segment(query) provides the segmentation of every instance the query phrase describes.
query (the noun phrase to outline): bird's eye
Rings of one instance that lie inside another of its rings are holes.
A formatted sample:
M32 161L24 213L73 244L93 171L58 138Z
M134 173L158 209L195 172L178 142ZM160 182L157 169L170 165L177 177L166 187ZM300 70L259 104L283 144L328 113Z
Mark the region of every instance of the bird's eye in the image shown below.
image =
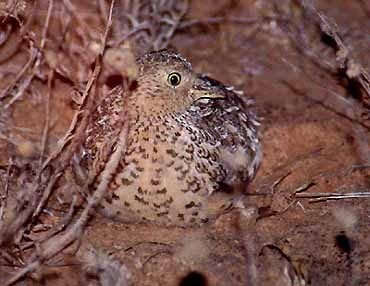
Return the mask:
M181 75L178 73L176 72L172 72L174 73L170 73L168 77L168 81L170 85L174 86L178 86L180 84L181 80Z

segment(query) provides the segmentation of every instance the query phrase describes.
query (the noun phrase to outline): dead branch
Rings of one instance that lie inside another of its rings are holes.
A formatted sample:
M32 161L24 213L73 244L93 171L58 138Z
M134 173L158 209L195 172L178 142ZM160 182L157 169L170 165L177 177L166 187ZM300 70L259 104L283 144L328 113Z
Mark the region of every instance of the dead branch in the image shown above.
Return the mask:
M184 20L180 22L177 29L180 30L187 29L194 26L199 25L211 25L230 22L230 23L243 24L253 24L262 20L266 20L270 21L275 19L277 17L264 17L263 19L254 17L255 18L245 18L229 16L230 17L212 17L200 19ZM279 20L282 21L281 17Z
M42 34L42 36L40 44L40 50L42 51L44 49L47 37L47 34L49 26L50 20L52 13L54 2L54 0L49 0L49 4L46 18L43 29Z
M86 22L77 11L76 7L72 4L70 0L63 0L63 3L66 8L71 14L74 17L78 24L78 28L79 27L83 29L83 32L80 32L79 29L76 30L81 38L82 38L84 42L88 42L88 37L87 39L86 34L91 40L93 37L93 35L88 27L87 23Z
M36 74L38 70L41 63L43 50L45 46L47 34L48 29L53 6L53 0L49 0L49 4L48 11L44 25L43 30L42 36L39 49L34 48L31 44L31 54L30 61L33 65L29 74L23 82L17 92L9 102L4 106L4 110L8 109L12 105L23 96ZM21 77L18 75L15 80L19 80ZM20 72L26 72L23 68ZM6 93L10 91L10 89L6 89ZM0 98L5 97L3 94Z
M103 173L102 180L97 189L89 200L87 205L84 209L78 220L66 230L63 234L52 237L43 243L39 253L34 253L29 260L28 266L15 273L8 281L5 285L11 285L31 271L33 271L40 266L42 262L52 257L57 254L77 239L79 238L89 218L89 214L92 210L100 201L104 194L110 179L110 174L104 174L110 171L108 170ZM112 0L110 10L109 17L103 40L101 50L97 59L94 71L86 87L81 103L80 108L82 108L89 95L91 88L95 83L101 68L101 62L105 49L108 36L112 22L112 15L114 4L114 0ZM126 145L126 139L128 127L126 122L125 126L121 131L119 140L117 144L115 152L106 165L115 168L118 164L122 153L125 149ZM39 173L37 180L38 182L41 174L52 160L53 159L48 159L43 165ZM64 138L70 138L72 135L68 132L75 129L75 125L71 127ZM78 110L77 115L82 111ZM34 185L38 188L38 183Z
M361 63L357 62L352 56L348 47L342 39L334 24L329 21L326 16L315 8L311 3L304 1L298 1L299 5L312 16L313 20L312 22L317 24L319 31L324 35L332 39L334 44L335 59L327 59L322 53L318 54L310 47L309 38L300 30L304 27L296 27L290 22L290 31L288 34L298 50L308 58L316 65L332 74L336 74L340 71L344 71L346 78L359 83L364 92L364 94L361 99L363 106L368 109L370 106L370 75Z
M4 18L2 21L3 24L9 17L11 17L15 19L20 23L21 21L19 20L17 10L22 10L22 9L24 5L23 1L15 0L11 1L11 0L6 3L5 12L5 13L2 11L0 11L4 13Z
M354 166L353 164L350 170L351 171L359 169L363 169L370 168L370 164L355 164Z
M30 54L29 59L22 69L18 72L15 78L11 84L6 88L3 91L0 96L0 101L9 95L10 95L10 91L13 90L16 85L25 74L26 72L30 67L34 61L36 56L36 51L38 51L34 48L34 44L32 40L29 40L30 47L29 48Z
M54 69L51 69L48 76L48 81L47 85L48 87L46 103L45 122L42 137L41 148L41 152L39 162L40 167L42 165L42 161L44 157L46 147L47 143L50 125L50 117L51 91L51 87L54 76Z
M52 189L60 176L60 172L55 175L51 176L50 180L41 198L41 202L39 202L40 199L40 192L38 192L41 182L42 171L39 173L30 189L31 191L31 196L29 199L25 209L8 225L3 227L3 232L0 238L0 246L4 243L21 228L21 227L29 218L31 214L36 212L38 214L41 208L46 201L51 192ZM53 0L49 0L49 5L48 14L44 25L43 34L40 44L40 50L35 50L35 62L31 72L28 76L23 82L17 94L5 105L5 109L9 108L12 104L22 96L24 92L28 87L36 73L39 66L41 62L41 53L44 47L46 42L46 37L53 6ZM36 206L38 201L40 206L36 207ZM27 203L26 201L21 203Z
M294 191L294 194L297 195L299 193L306 191L310 188L316 185L317 184L313 181L309 181L309 182L304 183L296 188Z
M269 183L269 186L264 185L264 186L259 187L255 193L248 192L246 195L258 196L263 195L268 195L272 196L275 192L277 187L290 175L291 175L291 171L288 171L283 175L274 180L272 184ZM267 188L268 190L266 191L262 191L266 189Z
M370 192L354 192L352 193L341 194L339 193L325 193L305 194L296 194L294 195L298 198L315 198L308 201L311 203L314 203L323 201L334 200L344 199L365 198L370 198Z
M349 79L353 79L359 82L367 95L363 102L366 104L370 104L370 76L360 63L356 62L349 54L349 50L342 40L338 33L327 20L325 16L321 12L317 11L314 7L310 7L315 11L317 15L320 19L322 24L321 26L322 32L331 37L335 42L337 46L337 52L336 50L337 57L336 59L339 64L339 67L345 70L347 75Z
M46 234L36 241L32 241L28 243L26 243L20 246L20 250L24 251L25 250L31 247L35 246L35 244L39 244L49 239L64 230L70 223L73 217L73 216L75 209L77 199L77 195L73 195L71 204L70 205L68 212L66 214L57 225L53 226L53 228L49 230Z
M4 210L5 210L7 205L9 188L11 173L11 169L13 165L13 162L11 158L9 158L8 163L8 165L6 173L6 180L5 184L4 191L0 198L1 199L0 210L0 230L2 229L3 225L3 220Z
M47 188L42 192L42 196L33 214L32 213L32 218L34 218L38 216L42 210L42 209L47 201L52 191L53 185L51 187ZM61 175L61 173L57 173L55 176L55 180L57 181Z
M50 239L44 242L44 243L40 248L40 253L31 255L30 264L16 273L5 285L11 285L29 272L35 270L41 263L57 254L68 246L80 237L87 222L89 217L89 213L96 207L104 196L106 190L111 178L111 170L116 168L118 165L122 154L126 148L126 141L128 129L127 121L120 134L118 143L114 152L107 164L107 168L103 172L101 181L95 192L90 198L87 205L76 222L72 225L62 234L58 236L54 236Z
M40 261L36 260L37 261L32 262L25 267L20 270L10 279L6 282L5 286L8 286L13 284L16 282L28 273L31 272L35 271L36 269L40 267L41 264Z
M26 192L30 194L30 197L26 199L24 195L21 202L22 205L18 207L23 211L17 214L13 214L14 218L10 220L8 224L3 224L0 233L0 246L7 242L11 238L25 225L25 223L34 212L38 202L39 202L40 196L39 192L37 191L40 187L37 180L37 183L34 183L31 188L27 191L25 190L22 194L26 193ZM49 181L44 192L48 192L52 190L60 175L52 176Z
M46 108L45 125L43 130L40 159L39 165L41 166L45 151L50 124L50 104L51 90L51 86L54 75L54 70L49 71L48 82L48 87L46 104ZM45 46L46 42L47 33L54 3L53 0L50 0L49 3L48 10L45 22L43 29L42 36L40 44L40 50L43 50ZM39 204L38 208L40 208L42 205ZM36 213L40 212L36 210ZM43 202L46 202L46 198L45 201Z
M47 240L48 239L64 230L70 223L73 217L77 200L77 196L75 195L73 195L71 204L68 211L61 221L47 234L43 237L38 240L39 244L40 243Z
M107 23L106 23L108 19L107 8L106 2L103 0L97 0L100 13L101 17L103 20L106 26Z
M142 53L149 50L156 50L166 48L168 45L170 40L178 29L182 19L188 10L189 2L188 0L184 0L180 1L134 1L131 3L125 3L121 13L119 12L123 22L122 26L116 25L116 39L109 43L110 46L117 47L119 46L128 39L138 45L137 49L143 49L138 53Z
M10 23L0 23L0 24L5 25L6 25L6 32L2 36L0 41L0 45L2 50L0 56L0 64L4 63L19 51L22 43L23 39L20 35L20 27L19 29L19 33L16 33L14 26ZM1 14L1 5L0 7L0 16Z
M169 18L161 17L160 19L156 19L156 20L159 24L159 26L163 26L160 24L166 24L170 26L166 32L159 33L153 44L153 48L156 50L162 49L168 46L170 40L174 34L178 27L183 17L184 17L188 10L189 5L189 1L185 0L184 5L181 9L179 13L175 13L171 10L169 10L171 17Z
M329 72L334 74L338 72L338 70L344 70L347 77L358 82L366 93L366 98L363 99L363 103L368 107L370 104L370 75L361 64L354 60L350 54L349 49L345 44L334 25L335 24L330 23L328 19L309 2L301 0L297 2L303 10L307 11L311 15L317 16L317 21L313 16L313 24L317 23L319 30L323 34L331 38L335 44L335 50L336 56L335 61L327 59L320 54L315 53L313 49L309 47L310 44L306 34L301 32L304 27L294 27L294 24L287 22L290 30L288 34L298 50L302 53L318 66Z

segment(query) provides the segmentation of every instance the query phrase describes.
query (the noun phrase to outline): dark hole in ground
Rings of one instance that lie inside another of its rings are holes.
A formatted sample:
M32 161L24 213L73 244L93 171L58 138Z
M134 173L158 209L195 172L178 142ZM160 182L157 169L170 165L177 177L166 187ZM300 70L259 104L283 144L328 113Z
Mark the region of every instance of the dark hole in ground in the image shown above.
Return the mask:
M134 91L136 88L137 90L138 84L139 83L135 80L133 81L132 81L129 87L130 91Z
M342 251L348 254L352 251L352 247L350 239L349 239L345 233L341 233L336 236L335 237L335 243L338 248Z
M119 74L112 74L108 76L106 80L106 85L111 89L119 85L122 85L123 83L123 77Z
M348 93L353 97L357 99L361 99L362 97L362 89L360 85L357 81L350 79L349 78L346 88Z
M233 193L234 189L232 186L226 183L220 183L220 189L223 190L221 191L229 194Z
M179 286L206 286L207 284L207 280L205 276L201 273L196 271L190 271L186 276L182 278L179 284Z
M333 39L334 38L324 33L322 33L321 36L321 41L325 44L333 48L337 48L337 46L336 41Z

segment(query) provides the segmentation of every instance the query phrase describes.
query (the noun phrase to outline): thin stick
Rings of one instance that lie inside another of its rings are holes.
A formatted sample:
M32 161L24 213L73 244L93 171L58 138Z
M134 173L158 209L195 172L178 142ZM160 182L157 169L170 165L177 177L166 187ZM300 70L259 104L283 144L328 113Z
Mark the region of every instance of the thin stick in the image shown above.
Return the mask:
M112 25L112 17L114 4L115 0L112 0L109 12L109 18L108 16L107 26L105 32L101 49L100 53L101 57L104 53L106 48L108 35L109 35L110 29Z
M24 268L22 268L13 276L5 283L5 286L8 286L13 284L23 277L24 275L37 269L40 265L41 264L40 261L36 260L28 265Z
M154 49L162 49L167 47L170 39L176 31L181 21L181 20L187 12L189 7L189 0L185 0L185 6L177 17L170 22L171 26L170 28L165 35L159 35L153 44Z
M18 91L12 99L4 106L4 110L6 110L22 97L29 86L34 77L34 73L32 72L33 73L29 74L27 78L23 81L21 86L19 87ZM36 55L37 55L37 51L36 49L32 52Z
M82 110L86 103L89 94L92 87L101 71L101 59L105 51L107 42L108 35L112 24L112 17L114 2L114 0L112 0L112 3L110 7L110 11L106 29L103 38L102 46L99 54L99 58L95 62L95 67L92 75L89 79L82 96L80 102L79 106L79 110L74 114L71 124L67 132L64 136L59 147L44 163L40 171L46 170L45 169L49 164L52 160L59 156L61 152L70 140L72 140L73 134L77 126L79 116L82 114Z
M5 23L8 18L9 17L13 17L19 22L20 22L17 16L13 14L14 11L18 4L19 0L16 0L12 1L8 1L6 8L7 11L4 18L1 23L1 24Z
M107 168L105 168L102 174L102 179L96 190L93 195L89 198L87 206L84 209L79 218L65 233L58 237L48 241L46 243L40 256L46 259L50 258L70 244L77 238L80 236L87 222L89 217L89 213L96 207L104 196L109 183L111 178L111 170L116 168L120 161L122 155L126 148L127 134L128 130L128 126L127 121L121 131L117 145L115 150L107 163Z
M94 193L90 198L86 207L85 207L78 220L62 234L54 237L46 241L45 242L39 253L33 255L30 260L30 264L26 267L20 270L4 284L7 286L12 285L28 273L40 266L41 262L50 258L59 253L63 249L75 241L81 234L88 220L89 214L92 210L100 201L103 197L111 177L111 170L116 168L118 165L122 154L126 148L128 125L127 120L125 123L120 133L116 148L112 155L107 163L107 167L102 174L102 180ZM99 56L96 61L94 72L86 86L84 94L82 98L82 103L85 102L89 94L90 89L95 82L100 72L102 56L103 56L110 28L112 24L112 17L114 2L114 0L111 1L110 11L107 25L103 40L103 44ZM67 133L65 137L70 135ZM83 104L79 106L82 108Z
M72 15L75 19L80 27L85 31L83 32L78 33L82 38L84 41L85 43L86 41L86 33L90 38L94 38L90 30L90 29L87 28L88 26L86 22L82 16L75 10L77 10L75 6L72 4L70 0L63 0L63 4Z
M38 190L39 186L38 181L32 185L28 191L32 196L27 202L25 201L20 202L24 205L20 205L23 209L10 223L5 229L0 232L0 247L4 243L17 232L19 231L24 224L34 212L35 210L39 195ZM47 185L46 189L52 189L57 181L59 177L52 176Z
M308 201L312 203L330 200L348 199L359 198L370 198L370 192L355 192L353 193L348 193L344 194L336 193L325 193L305 194L296 194L295 196L298 198L314 198Z
M327 20L322 13L320 13L315 7L311 6L310 7L317 15L320 19L322 24L321 27L322 32L331 37L335 42L338 48L336 60L341 66L341 67L346 69L346 73L349 78L353 78L357 80L363 88L366 94L369 101L370 101L370 76L368 72L362 66L349 56L349 50L344 43L334 28L330 24Z
M184 21L183 21L178 25L178 29L186 29L190 27L195 25L208 24L217 24L221 23L228 22L243 24L252 24L257 22L261 19L256 17L252 18L227 17L208 17L210 18L199 19L195 19ZM276 20L276 17L266 17L262 20Z
M286 178L291 174L291 171L288 171L287 173L280 177L276 180L275 180L270 188L271 190L271 194L273 194L274 193L277 186Z
M3 221L4 209L6 208L8 196L9 187L10 181L10 177L11 169L13 165L13 162L11 158L9 158L8 163L7 171L6 176L6 181L4 189L4 193L2 197L0 197L1 201L0 214L0 232L1 230L3 225Z
M37 243L40 243L45 241L55 235L59 233L65 229L72 219L77 201L77 196L73 195L71 204L67 213L59 223L55 226L42 237L36 241L32 241L21 246L20 245L20 250L23 251L33 246Z
M40 158L39 165L41 166L44 155L47 142L48 132L49 134L50 118L50 106L51 88L52 82L54 75L54 69L51 69L48 76L48 82L47 84L48 88L46 104L46 114L45 125L43 130L42 143ZM49 4L48 9L46 20L44 25L40 47L41 51L45 47L48 28L49 26L51 16L54 3L54 0L49 0Z
M45 119L45 123L43 131L41 147L41 152L39 162L39 166L43 165L42 164L48 139L49 130L50 126L50 115L51 89L52 83L54 76L54 69L51 69L48 76L48 80L47 84L48 88L47 94L46 105Z
M45 244L40 249L40 253L33 255L31 259L32 262L26 267L20 270L12 277L8 280L5 286L11 285L17 281L29 272L35 270L40 265L42 261L46 260L52 257L79 238L89 218L89 214L94 207L98 205L100 201L104 196L111 177L111 170L116 168L118 165L122 155L126 148L127 135L128 131L128 123L126 121L120 134L116 149L107 163L107 167L102 174L102 180L94 193L90 198L87 205L76 222L61 235L53 238L45 242Z
M42 198L41 198L37 207L32 216L32 218L34 218L38 216L42 209L42 208L48 199L53 189L54 185L54 184L50 185L42 192ZM56 181L59 179L62 174L63 173L59 173L55 175L54 180Z
M51 16L52 15L52 11L54 2L54 0L49 0L49 3L48 10L44 26L43 28L42 37L40 44L40 50L43 50L45 46L47 35L49 25Z
M106 10L107 10L107 6L105 0L97 0L101 16L105 24L106 24L106 23L108 16Z
M15 78L8 87L4 89L0 96L0 100L8 96L8 92L13 89L19 80L21 79L32 64L34 62L36 54L36 48L35 50L33 41L29 41L30 45L29 50L30 51L29 58L27 62L24 66L17 74Z
M6 104L4 108L5 110L7 109L23 96L25 91L26 91L33 79L41 63L41 58L42 50L44 49L46 40L47 32L49 25L53 4L53 0L49 0L49 6L43 30L42 38L40 44L40 48L39 50L35 49L30 52L34 53L34 55L35 61L30 74L29 75L23 82L16 95Z

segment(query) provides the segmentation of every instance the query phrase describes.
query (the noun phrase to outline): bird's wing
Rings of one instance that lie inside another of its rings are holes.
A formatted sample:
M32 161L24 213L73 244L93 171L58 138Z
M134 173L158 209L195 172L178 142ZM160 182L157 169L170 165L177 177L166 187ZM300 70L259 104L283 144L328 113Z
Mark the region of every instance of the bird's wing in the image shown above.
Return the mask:
M229 170L232 178L226 180L241 180L245 181L253 177L255 172L259 165L261 154L260 150L259 127L259 123L253 109L253 104L251 100L244 100L230 87L225 86L216 81L224 96L223 98L209 98L197 100L192 108L194 114L192 116L194 124L201 130L205 132L208 141L219 142L220 158L225 168Z
M119 134L123 125L122 115L123 109L123 92L122 88L114 88L100 101L92 111L88 126L86 130L86 138L79 153L80 166L90 174L95 174L96 178L104 168L104 167L109 158L118 139Z

